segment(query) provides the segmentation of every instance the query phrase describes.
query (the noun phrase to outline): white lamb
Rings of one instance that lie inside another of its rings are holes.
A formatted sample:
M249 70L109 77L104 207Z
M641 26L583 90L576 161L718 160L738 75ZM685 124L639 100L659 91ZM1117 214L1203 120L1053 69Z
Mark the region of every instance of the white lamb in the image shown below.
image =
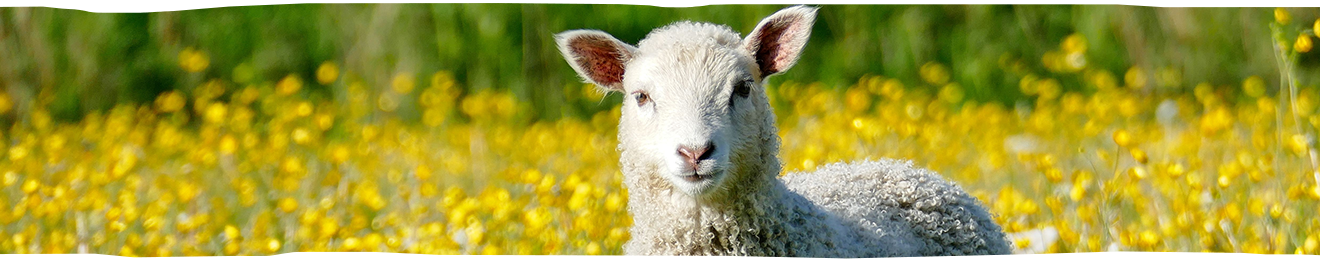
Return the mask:
M807 41L814 21L816 8L800 6L784 9L762 20L744 40L726 26L682 21L653 31L635 47L595 30L570 30L555 36L564 56L579 75L606 90L625 93L618 135L624 183L629 192L629 211L634 220L632 239L623 246L627 254L660 255L746 255L769 256L859 257L988 254L1010 254L1010 244L980 202L934 172L914 167L910 162L889 160L827 165L812 173L792 173L778 180L781 169L776 121L762 84L765 78L792 67Z

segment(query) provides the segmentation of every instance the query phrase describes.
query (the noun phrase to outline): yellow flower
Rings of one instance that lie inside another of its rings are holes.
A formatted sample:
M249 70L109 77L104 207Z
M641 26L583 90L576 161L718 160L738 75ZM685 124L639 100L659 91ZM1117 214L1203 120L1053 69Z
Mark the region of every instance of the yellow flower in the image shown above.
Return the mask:
M1087 190L1087 185L1089 185L1089 178L1085 179L1078 177L1074 183L1070 191L1069 196L1074 202L1078 202L1085 198Z
M948 69L942 64L935 62L927 62L926 64L922 65L919 72L923 80L932 85L943 85L948 83L950 77Z
M317 127L321 130L327 130L333 126L334 122L334 115L328 112L323 113L319 113L314 119Z
M1146 154L1143 150L1136 148L1132 148L1130 152L1135 161L1136 161L1141 164L1145 164L1148 162L1148 158Z
M484 238L486 231L484 226L481 222L471 218L468 222L467 227L464 231L468 238L470 244L481 244Z
M342 163L346 162L349 158L350 152L347 147L340 145L332 149L332 153L331 158L333 162L338 163Z
M320 220L319 229L318 229L320 237L325 238L331 237L335 235L335 234L339 229L339 225L335 220L328 218L321 218Z
M269 253L274 253L278 252L281 248L281 243L278 239L272 238L268 238L265 248Z
M1317 240L1316 235L1307 236L1305 242L1304 240L1303 246L1304 252L1309 253L1317 253L1320 248L1320 240Z
M1207 134L1213 134L1232 126L1234 121L1232 113L1226 107L1218 107L1211 111L1205 113L1201 118L1200 123L1202 131Z
M40 189L41 184L35 180L30 179L23 184L21 189L24 193L31 194L35 192L39 187Z
M940 90L939 95L940 99L950 103L956 104L962 101L964 96L964 93L961 86L956 83L951 83L946 85Z
M430 169L430 168L425 165L418 165L415 169L414 174L417 179L422 181L426 181L427 180L431 177L432 173Z
M1286 24L1290 23L1291 17L1288 11L1287 11L1283 8L1279 7L1281 8L1275 8L1274 11L1274 17L1277 23L1282 24Z
M527 229L538 230L544 227L552 220L549 212L547 208L541 207L534 208L536 209L526 211L524 214L524 222L527 226Z
M1320 36L1320 19L1318 19L1314 22L1312 30L1313 28L1312 34L1319 36Z
M419 191L422 196L428 198L434 197L438 192L438 188L432 183L423 183Z
M1131 144L1132 138L1130 134L1125 130L1120 130L1115 131L1112 136L1114 142L1121 147L1127 147Z
M259 98L261 94L259 90L252 86L248 86L240 90L232 97L232 101L237 104L242 105L246 105L254 101Z
M845 97L844 102L849 111L859 112L870 108L871 102L871 97L865 89L859 88L851 88L845 92Z
M221 125L226 121L228 112L225 104L219 102L215 102L208 105L205 110L205 120L209 123L217 125Z
M1035 90L1041 99L1046 100L1051 100L1058 97L1061 92L1061 86L1058 80L1051 78L1040 80L1035 81Z
M617 193L610 193L606 198L604 205L606 210L613 212L618 211L624 208L624 204L625 202L623 196Z
M1145 168L1141 167L1133 167L1128 169L1130 175L1138 179L1145 179L1148 175L1148 174Z
M498 246L494 245L487 245L482 249L481 254L484 255L499 255L500 253L500 249Z
M1141 245L1148 248L1154 246L1159 243L1160 243L1161 239L1155 231L1147 230L1140 233L1140 239Z
M13 171L8 171L3 174L3 178L4 179L0 180L0 185L7 187L13 184L17 181L18 177L17 173Z
M285 158L279 168L285 173L301 173L304 169L303 164L299 158L290 156Z
M391 86L393 91L400 94L405 94L410 93L414 89L415 83L415 79L411 72L398 72L393 78Z
M1173 177L1180 177L1185 171L1185 169L1183 165L1179 163L1175 163L1171 165L1166 169L1167 173Z
M1304 156L1306 155L1309 149L1309 143L1306 136L1299 134L1292 135L1287 144L1287 147L1293 152L1299 155Z
M1273 203L1270 207L1268 211L1270 216L1273 218L1277 218L1281 217L1284 211L1284 210L1283 206L1277 203Z
M587 246L585 252L588 255L600 255L602 251L601 246L598 242L592 241Z
M227 240L235 240L239 238L240 236L240 232L235 226L231 225L226 225L224 228L224 233L226 237Z
M881 87L880 94L892 100L897 100L903 97L905 89L905 87L902 82L896 79L892 79L885 80Z
M377 250L384 240L384 237L378 233L372 233L365 236L362 240L363 246L363 250L374 251L372 250Z
M1312 41L1309 34L1300 34L1294 44L1294 50L1299 53L1305 53L1310 51L1312 47Z
M1140 89L1146 87L1147 79L1144 71L1137 67L1133 67L1128 70L1124 76L1125 82L1129 88L1136 89Z
M209 66L209 57L204 53L189 47L180 52L178 57L180 66L187 72L199 72L205 69Z
M422 116L424 124L431 127L436 127L444 123L446 119L445 111L440 110L432 108L424 111Z
M163 93L155 100L155 104L158 111L162 113L166 113L178 111L186 104L186 98L181 94L176 91L168 91Z
M294 211L298 208L298 202L294 199L289 197L285 197L279 201L279 209L286 213L290 213Z
M18 161L24 159L28 154L28 148L21 146L17 146L11 147L8 151L8 156L11 161Z
M4 114L8 112L13 106L13 102L10 98L7 92L0 91L0 114Z
M1045 174L1047 178L1050 182L1057 183L1063 180L1063 172L1060 170L1056 168L1050 168L1045 171Z
M1253 75L1244 80L1243 85L1243 89L1244 93L1251 97L1255 98L1263 96L1265 94L1266 88L1264 79L1258 76Z
M440 71L433 74L431 78L431 88L442 94L443 98L450 99L455 98L459 89L455 87L453 76L449 71Z
M327 85L334 82L338 78L339 74L339 69L333 62L329 61L324 61L318 68L316 72L317 82L323 85Z
M304 101L296 104L295 110L295 115L302 117L308 116L312 114L313 110L313 106L308 102Z
M422 235L427 237L434 236L443 235L445 227L445 225L439 222L430 222L430 223L423 225L421 229Z
M378 97L377 104L380 110L384 111L389 112L395 111L398 107L399 104L397 99L394 95L390 94L383 94Z
M233 154L237 149L238 145L237 141L235 137L231 135L225 135L220 141L219 145L219 149L222 154Z
M302 144L307 144L312 140L311 132L305 128L299 127L294 130L291 135L295 143Z
M120 151L119 161L113 166L112 173L112 177L117 178L122 177L135 167L138 159L136 155L132 151L126 148ZM11 150L11 157L13 155Z
M183 202L190 202L200 193L198 187L190 182L181 182L176 189L176 192L179 200Z
M276 92L278 95L285 96L291 95L298 92L302 88L302 83L301 79L297 76L293 74L289 74L281 80L276 84Z
M506 118L514 115L517 111L517 104L514 96L508 93L499 93L492 98L492 102L491 106L495 114Z
M1107 90L1115 88L1118 85L1117 80L1114 75L1110 71L1104 70L1098 70L1086 73L1088 81L1089 83L1090 81L1093 85L1102 90Z
M1061 48L1066 52L1071 53L1082 53L1086 52L1087 48L1087 42L1084 36L1079 33L1075 33L1066 37L1061 44Z
M358 238L354 237L350 237L346 239L345 239L341 245L341 250L346 251L354 251L358 250L359 246L361 245L361 241Z

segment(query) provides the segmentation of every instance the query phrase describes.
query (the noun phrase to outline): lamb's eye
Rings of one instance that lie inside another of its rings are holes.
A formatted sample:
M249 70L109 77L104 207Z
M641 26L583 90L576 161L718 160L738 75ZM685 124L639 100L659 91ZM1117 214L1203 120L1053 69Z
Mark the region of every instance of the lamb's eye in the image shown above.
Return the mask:
M645 92L641 91L637 91L639 92L634 92L634 95L637 102L638 106L640 106L644 105L650 101L649 95Z
M741 81L736 84L733 90L733 94L744 98L748 97L752 83L753 84L755 83L749 79L747 80Z

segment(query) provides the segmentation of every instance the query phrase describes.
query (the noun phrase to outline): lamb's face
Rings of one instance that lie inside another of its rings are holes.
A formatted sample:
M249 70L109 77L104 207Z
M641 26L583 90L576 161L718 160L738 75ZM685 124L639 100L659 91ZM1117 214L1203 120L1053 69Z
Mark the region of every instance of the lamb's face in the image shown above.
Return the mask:
M727 27L701 23L681 22L655 30L635 48L603 32L588 30L573 30L556 35L556 41L569 64L584 78L608 91L625 94L620 123L620 145L631 156L620 158L636 169L625 174L644 174L665 179L672 189L694 196L701 196L728 185L723 181L733 174L778 174L774 173L747 173L748 164L760 163L758 154L767 148L759 145L771 116L761 83L766 77L786 70L795 63L809 36L816 8L797 6L784 9L766 18L744 39Z
M765 100L756 98L765 94L759 85L755 64L751 57L738 49L736 35L729 35L735 41L729 45L722 45L715 41L700 41L675 44L652 45L645 39L635 59L627 67L623 82L624 101L621 108L620 133L637 133L621 136L622 146L634 150L653 171L645 171L666 179L674 188L691 195L703 195L718 187L730 172L736 172L738 165L729 162L732 155L747 156L750 146L749 140L755 140L756 132L748 129L757 118L770 114L755 110L768 106L751 104Z

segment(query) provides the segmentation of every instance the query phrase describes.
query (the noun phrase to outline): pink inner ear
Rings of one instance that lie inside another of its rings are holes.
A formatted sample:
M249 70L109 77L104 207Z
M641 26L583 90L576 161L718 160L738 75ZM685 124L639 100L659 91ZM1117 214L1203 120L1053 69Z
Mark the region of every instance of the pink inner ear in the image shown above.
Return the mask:
M764 23L762 27L757 29L757 47L755 55L756 61L760 68L764 77L784 70L795 62L796 52L803 46L795 42L802 32L797 23L795 17L778 17Z
M776 20L768 22L760 29L760 43L756 55L756 62L760 65L763 75L769 75L779 72L774 64L784 62L780 57L784 56L777 50L781 48L780 38L782 38L782 34L787 26L780 25L783 19L776 19Z
M615 44L612 40L598 36L584 36L574 40L569 43L569 47L573 50L578 57L577 62L591 80L600 85L611 88L618 88L621 83L624 70L623 60L625 55L620 50L621 47Z

